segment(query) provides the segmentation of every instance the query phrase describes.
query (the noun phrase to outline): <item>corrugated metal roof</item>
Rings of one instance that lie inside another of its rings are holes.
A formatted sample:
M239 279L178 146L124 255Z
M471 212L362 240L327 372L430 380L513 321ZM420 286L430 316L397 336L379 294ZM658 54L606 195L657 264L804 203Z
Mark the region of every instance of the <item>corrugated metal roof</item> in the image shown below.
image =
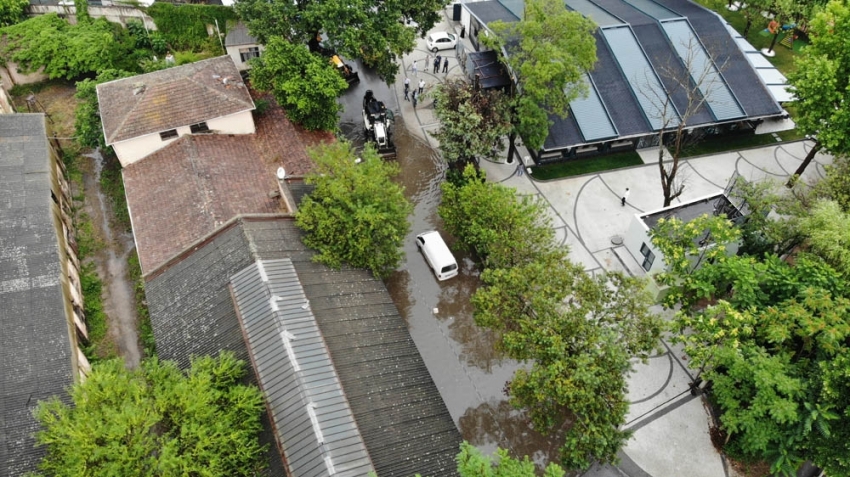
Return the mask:
M577 12L592 20L601 27L624 24L622 21L610 13L588 0L565 0L565 3L568 7Z
M673 105L668 99L667 93L663 87L655 71L651 66L645 54L635 38L631 28L626 27L614 27L602 29L602 33L629 84L649 123L654 130L659 130L665 127L670 127L678 124L679 116ZM666 102L667 110L665 114L664 107Z
M257 45L258 43L256 38L250 35L248 28L241 22L229 29L225 39L225 46Z
M280 259L256 262L232 277L231 284L240 320L249 344L248 348L276 428L278 441L284 453L288 472L291 477L320 476L363 476L374 470L364 443L346 398L320 330L291 260Z
M622 0L649 16L658 20L662 20L682 17L683 16L666 8L651 0Z
M722 121L738 118L745 116L744 112L722 75L706 52L704 48L686 19L661 22L661 25L679 56L687 68L696 86L704 97L716 120Z
M570 107L586 143L598 140L617 137L618 133L612 122L607 110L600 97L597 90L590 77L586 73L582 78L588 89L588 93L587 97L575 100L570 103Z

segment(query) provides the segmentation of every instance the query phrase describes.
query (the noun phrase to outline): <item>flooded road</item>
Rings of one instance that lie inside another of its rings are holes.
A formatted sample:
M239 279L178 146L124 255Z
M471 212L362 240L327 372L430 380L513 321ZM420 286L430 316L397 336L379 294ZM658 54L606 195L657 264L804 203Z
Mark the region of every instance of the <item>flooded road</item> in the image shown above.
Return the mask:
M479 271L470 258L462 252L453 250L459 264L459 276L439 283L415 245L415 235L428 230L439 230L451 247L454 239L445 235L437 210L440 200L440 185L444 179L446 166L434 150L418 136L410 133L398 113L395 137L401 174L395 179L405 187L406 194L414 206L414 214L410 217L411 231L404 244L405 260L400 267L386 282L390 294L409 327L410 332L463 438L487 453L493 452L497 446L508 449L515 456L530 456L539 466L556 459L561 442L533 431L524 415L511 407L504 392L505 385L519 366L517 362L502 357L495 349L494 335L474 325L470 297L480 285ZM356 143L362 144L362 128L350 127L348 137ZM394 94L385 97L397 98Z
M128 369L137 367L141 359L141 348L139 343L133 287L129 280L127 265L128 256L134 250L134 239L130 232L115 229L112 219L114 215L111 204L101 189L100 181L105 162L99 150L83 155L91 160L90 173L84 173L84 186L86 190L86 210L104 243L103 249L99 251L95 259L99 276L103 284L103 303L108 322L109 338L115 345L119 356L123 358Z

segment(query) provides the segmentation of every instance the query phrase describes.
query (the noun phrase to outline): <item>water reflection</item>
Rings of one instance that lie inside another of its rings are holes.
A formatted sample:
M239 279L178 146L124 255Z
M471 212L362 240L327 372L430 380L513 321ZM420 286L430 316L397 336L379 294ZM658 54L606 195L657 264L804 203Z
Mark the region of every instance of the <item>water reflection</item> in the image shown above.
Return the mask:
M559 449L564 441L562 432L544 435L532 429L525 412L513 408L507 400L495 400L491 399L474 408L469 408L459 420L459 428L463 438L487 453L493 452L496 446L506 449L516 458L528 455L541 470L547 463L559 461Z

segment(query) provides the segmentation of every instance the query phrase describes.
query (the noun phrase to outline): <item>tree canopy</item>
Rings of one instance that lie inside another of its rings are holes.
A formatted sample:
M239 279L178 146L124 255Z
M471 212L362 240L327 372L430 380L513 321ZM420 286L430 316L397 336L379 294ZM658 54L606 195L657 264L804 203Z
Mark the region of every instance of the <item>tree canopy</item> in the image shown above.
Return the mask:
M327 59L311 53L305 45L291 43L279 37L273 37L267 44L262 56L252 60L251 80L254 87L260 90L271 91L277 101L286 111L289 118L312 130L336 130L341 107L335 99L349 86Z
M314 40L320 34L325 35L324 45L348 58L358 58L378 72L379 76L388 82L393 82L398 69L397 58L413 50L415 36L424 34L434 27L439 18L439 13L447 4L447 0L422 0L415 2L386 2L378 0L270 0L238 0L234 6L238 14L246 23L251 33L262 43L267 43L276 37L284 38L294 44L302 45ZM414 22L408 25L407 20Z
M148 360L135 370L128 370L119 359L96 363L88 379L70 389L71 406L56 398L39 403L35 414L43 429L36 434L38 444L47 448L47 454L39 466L44 476L189 475L232 476L255 476L263 467L263 449L258 440L264 406L261 392L256 387L239 384L245 373L245 364L224 351L218 358L203 357L193 360L191 368L184 374L173 362Z
M137 58L134 54L134 41L120 24L112 23L103 18L82 22L72 25L52 13L45 15L37 16L20 23L0 29L0 36L5 35L7 41L0 52L6 59L16 62L24 72L31 72L43 67L46 75L51 78L74 79L86 74L95 73L108 69L123 69L132 71L138 69Z
M794 175L802 174L817 152L823 149L834 155L845 155L850 153L850 111L847 106L850 102L850 52L846 46L850 41L850 7L843 0L832 0L812 18L809 24L810 45L796 58L796 70L788 75L789 84L795 96L795 105L797 112L794 119L798 130L803 134L815 137L817 141Z
M315 171L306 177L306 182L316 187L300 204L296 218L298 227L305 231L304 244L318 251L315 260L337 269L344 263L353 267L366 268L379 277L385 277L400 264L403 254L400 248L409 230L408 216L412 211L412 206L404 195L404 189L390 179L400 171L397 163L383 161L371 146L367 146L357 158L349 143L342 141L313 147L308 152L316 165Z
M850 273L850 214L829 196L845 197L845 179L828 179L848 166L841 159L834 169L828 169L827 180L806 194L770 198L768 188L751 188L747 202L756 223L771 221L784 223L758 235L744 231L745 244L756 236L757 245L741 248L758 252L731 256L720 254L709 260L702 260L700 267L672 265L668 283L674 287L667 305L680 304L673 326L700 378L709 382L713 399L721 409L721 428L729 435L727 450L732 454L769 460L774 474L793 475L804 459L810 459L830 475L850 474L850 400L846 392L850 387L850 296L847 278ZM667 233L654 236L653 243L665 242L665 260L673 262L693 253L686 250L694 241L683 228L667 228ZM718 250L722 250L722 240L735 240L734 234L716 234ZM765 220L771 210L780 212Z
M565 443L561 449L562 466L572 469L586 469L595 461L612 462L630 434L621 429L627 410L625 374L629 371L631 357L645 358L657 345L661 329L660 320L648 311L651 303L643 281L615 273L593 277L568 259L566 248L557 244L543 204L528 198L518 199L513 189L487 182L471 166L467 166L461 181L443 183L443 202L439 209L449 231L481 258L486 267L481 276L484 285L472 296L475 324L495 330L499 337L498 347L509 357L529 363L527 367L517 371L507 386L510 402L527 413L535 428L544 433L566 428Z
M476 90L472 84L464 80L448 80L433 93L436 101L436 114L440 122L440 128L434 135L439 141L443 158L449 163L481 157L495 159L499 152L503 137L509 133L511 126L510 121L509 98L499 91Z
M30 5L28 0L0 0L0 27L12 25L19 22L24 19L24 14L26 7Z
M562 0L527 0L525 4L525 14L522 20L510 24L498 20L487 25L495 34L495 39L482 35L482 41L489 46L506 53L502 58L514 75L518 91L514 106L516 113L514 122L516 129L529 149L536 150L541 148L548 134L549 115L566 116L571 101L587 94L587 86L584 81L584 76L596 62L596 43L592 34L597 27L593 22L579 13L566 9Z

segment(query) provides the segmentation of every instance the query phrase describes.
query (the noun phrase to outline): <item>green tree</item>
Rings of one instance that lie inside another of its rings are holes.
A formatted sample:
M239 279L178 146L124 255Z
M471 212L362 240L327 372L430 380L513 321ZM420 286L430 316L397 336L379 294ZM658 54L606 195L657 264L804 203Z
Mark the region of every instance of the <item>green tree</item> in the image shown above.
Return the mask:
M593 461L612 462L630 434L621 430L627 410L625 374L629 370L631 357L645 359L659 341L661 322L648 311L651 304L644 282L615 272L591 278L580 266L569 261L567 248L557 245L544 205L530 197L517 198L515 190L487 182L470 164L460 181L443 183L443 201L439 209L448 231L457 237L460 244L474 252L486 264L481 276L484 285L472 296L475 324L494 330L499 336L498 346L510 358L530 362L530 368L517 371L508 385L510 400L515 407L526 410L535 428L543 434L567 427L565 444L561 450L562 464L569 468L588 468Z
M69 392L73 406L56 399L40 402L35 414L44 429L37 433L37 442L48 451L39 466L45 476L185 475L254 476L261 470L264 451L258 440L264 406L261 392L256 387L239 384L245 373L245 365L230 353L222 352L218 358L203 357L193 360L190 371L183 373L171 362L147 360L138 369L128 370L120 360L99 362L85 381L74 385Z
M46 15L38 16L0 30L0 36L6 36L6 42L0 51L4 58L16 62L24 72L31 72L43 67L45 74L52 78L72 79L109 69L119 69L134 70L138 69L133 52L133 42L122 25L112 23L103 18L71 25L66 21L51 13Z
M443 158L449 163L474 159L480 157L495 159L499 152L497 146L501 146L502 139L511 129L508 99L499 91L487 91L476 88L465 80L450 80L438 87L433 94L437 102L436 113L441 125L435 136L439 141Z
M24 19L24 14L25 10L29 5L29 1L25 0L0 0L0 27L3 27L15 24Z
M850 40L850 8L844 0L831 0L809 23L810 44L796 59L796 70L788 75L789 85L794 93L797 113L795 120L798 130L803 134L815 137L815 142L808 154L789 181L789 186L802 174L818 152L823 150L838 156L850 153L850 112L846 106L850 101L850 50L846 47Z
M400 248L409 230L408 216L412 211L412 206L405 197L403 188L390 179L400 171L396 162L383 162L371 146L367 146L357 159L349 143L342 141L318 146L307 151L317 167L307 178L307 183L315 186L314 191L301 202L296 218L298 227L305 232L304 244L318 251L315 260L337 269L345 262L352 267L367 268L380 277L385 277L400 264L403 254Z
M98 84L134 75L132 73L119 70L102 70L95 79L85 79L76 83L76 89L75 98L79 101L75 111L75 137L81 146L93 148L106 148L103 132L96 88Z
M378 0L300 0L295 2L288 0L238 0L234 6L239 16L246 22L251 33L262 43L268 43L274 37L284 38L295 44L304 44L315 41L318 34L325 34L324 45L348 58L358 58L377 71L380 77L388 82L393 82L398 69L397 58L413 50L415 35L424 35L439 21L439 13L447 4L447 0L424 0L416 2L386 2ZM403 20L414 20L414 26L409 26Z
M508 385L511 404L527 411L535 429L545 433L567 427L565 444L561 449L562 465L572 469L587 469L594 461L611 462L631 434L621 429L628 409L625 375L630 369L632 356L644 359L657 347L662 323L648 310L652 303L643 281L616 273L611 273L594 278L564 258L553 254L547 258L508 269L486 269L481 276L486 286L478 290L473 297L475 323L498 331L501 347L511 358L530 362L530 368L518 370Z
M549 115L566 117L571 101L587 94L587 86L584 80L586 74L596 62L596 44L593 35L597 25L579 13L565 9L564 2L557 0L527 0L525 4L524 19L514 23L492 22L487 26L495 33L494 37L482 36L482 41L487 45L503 53L502 60L509 68L513 75L518 93L514 101L515 114L514 123L516 132L523 138L527 147L532 150L538 150L543 146L550 124ZM511 135L511 152L514 145Z
M250 75L253 86L260 90L271 91L277 101L286 111L288 116L308 129L335 130L341 108L336 99L348 86L346 82L327 60L311 53L305 45L291 43L281 38L273 37L267 44L262 56L252 60L252 68Z
M551 220L545 212L547 206L539 200L529 196L518 198L514 189L486 182L483 172L479 172L471 165L466 165L461 180L456 183L451 181L444 182L441 187L443 194L439 211L448 233L458 238L460 246L472 252L489 268L505 268L530 261L535 257L553 247Z
M493 459L484 455L475 447L465 441L460 446L461 451L457 456L458 472L461 477L536 477L535 464L526 456L521 460L510 457L507 451L501 448L497 449ZM543 477L563 477L566 473L560 466L554 463L549 463L543 473Z

